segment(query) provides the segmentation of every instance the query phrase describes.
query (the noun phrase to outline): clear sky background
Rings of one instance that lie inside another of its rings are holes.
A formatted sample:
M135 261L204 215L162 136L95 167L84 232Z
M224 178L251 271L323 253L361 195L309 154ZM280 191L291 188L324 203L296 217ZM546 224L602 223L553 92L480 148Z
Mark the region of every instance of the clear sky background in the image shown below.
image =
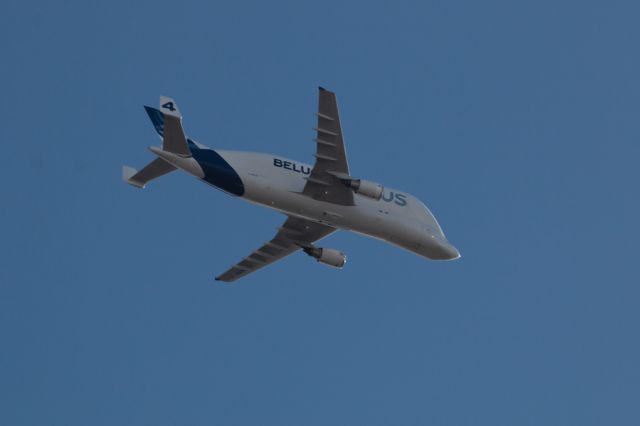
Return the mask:
M640 127L640 5L632 1L278 2L35 2L4 0L0 17L0 196L0 425L639 425L640 375L638 242ZM213 148L272 152L311 163L318 84L337 92L352 173L407 191L426 201L463 257L457 262L435 263L371 239L345 233L333 235L323 244L347 252L350 262L339 272L299 253L229 286L212 279L271 237L283 216L233 198L178 172L138 190L121 182L121 164L141 167L153 158L146 147L159 141L141 105L156 106L160 93L178 100L189 136Z

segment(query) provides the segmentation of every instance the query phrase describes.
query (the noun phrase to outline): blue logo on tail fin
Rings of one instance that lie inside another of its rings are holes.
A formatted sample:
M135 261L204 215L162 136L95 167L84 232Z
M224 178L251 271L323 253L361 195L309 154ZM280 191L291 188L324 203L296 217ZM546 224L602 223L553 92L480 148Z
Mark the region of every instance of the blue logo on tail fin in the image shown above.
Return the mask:
M158 134L162 137L164 136L164 117L161 111L158 110L158 109L147 106L144 106L145 109L156 130Z

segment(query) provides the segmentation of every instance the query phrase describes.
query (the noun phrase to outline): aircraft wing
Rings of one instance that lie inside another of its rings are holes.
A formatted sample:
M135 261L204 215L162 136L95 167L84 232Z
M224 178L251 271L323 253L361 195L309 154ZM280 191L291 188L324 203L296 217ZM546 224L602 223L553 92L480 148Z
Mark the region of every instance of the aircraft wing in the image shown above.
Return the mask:
M339 117L335 93L319 87L319 103L317 115L318 119L316 128L317 136L315 140L317 145L315 154L316 162L310 173L302 193L315 199L341 205L354 205L353 191L346 186L337 178L335 174L349 175L349 170Z
M336 231L336 229L328 226L323 225L303 219L293 217L289 217L279 229L278 227L278 232L274 238L252 253L247 257L216 278L216 280L228 282L234 281L283 258L305 246L309 246L314 242Z

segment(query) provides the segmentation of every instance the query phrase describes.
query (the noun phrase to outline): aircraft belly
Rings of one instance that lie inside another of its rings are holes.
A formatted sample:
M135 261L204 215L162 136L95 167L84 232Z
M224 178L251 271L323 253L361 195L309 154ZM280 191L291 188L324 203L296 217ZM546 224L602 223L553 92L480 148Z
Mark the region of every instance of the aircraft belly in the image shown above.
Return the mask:
M388 193L380 200L374 200L359 196L354 199L355 205L347 206L316 200L302 193L306 181L303 174L273 166L272 157L263 154L243 153L219 151L220 155L228 162L241 178L244 191L241 197L250 202L264 206L290 216L299 217L336 228L355 232L382 240L425 257L433 258L431 249L434 243L425 239L427 234L405 209L406 198L399 199L392 196L401 192L387 188Z
M328 203L312 199L305 195L298 193L275 188L263 180L244 181L246 190L244 197L250 201L262 205L289 215L302 218L341 229L352 231L384 240L389 241L390 236L395 232L390 226L389 220L384 221L374 215L370 210L363 206L345 206Z

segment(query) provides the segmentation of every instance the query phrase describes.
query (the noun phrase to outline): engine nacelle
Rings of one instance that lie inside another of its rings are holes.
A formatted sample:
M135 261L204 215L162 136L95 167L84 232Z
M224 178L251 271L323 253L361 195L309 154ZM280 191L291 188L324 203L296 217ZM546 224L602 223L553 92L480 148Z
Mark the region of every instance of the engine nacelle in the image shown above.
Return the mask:
M384 188L381 184L369 181L357 179L347 181L349 187L353 189L356 193L376 200L380 200L383 194Z
M346 255L343 253L335 249L325 248L308 247L303 249L305 253L317 259L317 261L328 265L337 268L341 268L345 265L346 261Z

